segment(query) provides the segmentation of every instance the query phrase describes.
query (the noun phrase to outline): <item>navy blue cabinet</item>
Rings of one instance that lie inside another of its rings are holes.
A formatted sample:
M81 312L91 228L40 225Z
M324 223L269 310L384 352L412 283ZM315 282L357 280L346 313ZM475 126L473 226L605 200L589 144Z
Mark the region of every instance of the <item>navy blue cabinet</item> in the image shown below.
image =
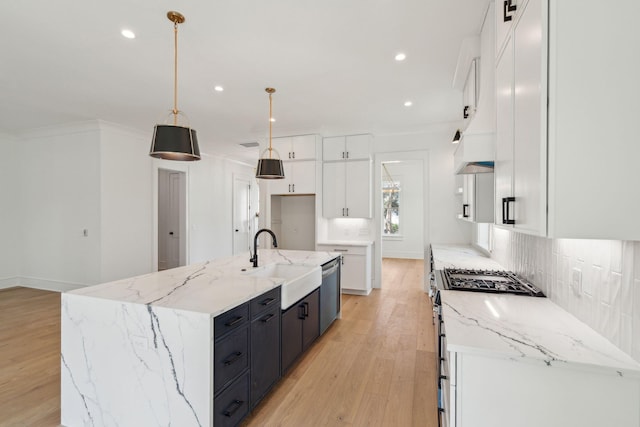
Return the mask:
M317 289L297 303L290 307L282 313L282 345L281 366L283 375L288 370L293 363L320 335L319 294L319 290Z

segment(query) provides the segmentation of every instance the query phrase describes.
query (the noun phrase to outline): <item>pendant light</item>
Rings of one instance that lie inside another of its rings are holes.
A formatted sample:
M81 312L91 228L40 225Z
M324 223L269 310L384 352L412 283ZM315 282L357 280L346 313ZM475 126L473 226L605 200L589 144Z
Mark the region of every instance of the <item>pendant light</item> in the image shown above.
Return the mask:
M265 90L269 95L269 148L263 151L257 165L256 178L267 179L281 179L285 178L283 164L276 150L272 148L272 124L273 120L272 115L272 95L276 90L273 88L266 88ZM275 150L276 158L273 157L273 153ZM267 151L269 152L267 158Z
M178 51L177 42L178 24L185 22L185 17L180 13L170 10L167 14L167 18L174 23L174 107L170 114L173 118L173 124L157 124L154 128L154 132L150 151L149 155L153 157L167 160L196 161L201 158L197 140L196 131L188 126L182 126L178 125L178 115L185 116L182 112L178 110L177 103L177 57Z

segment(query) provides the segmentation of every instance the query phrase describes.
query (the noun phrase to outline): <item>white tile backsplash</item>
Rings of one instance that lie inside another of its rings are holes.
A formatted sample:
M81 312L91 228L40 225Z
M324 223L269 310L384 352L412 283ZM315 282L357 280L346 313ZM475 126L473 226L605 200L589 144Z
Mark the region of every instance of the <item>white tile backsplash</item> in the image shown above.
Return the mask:
M640 362L640 242L625 241L564 239L550 239L533 236L494 227L494 248L492 257L506 268L516 272L538 286L549 298L601 334ZM576 285L575 279L581 275L581 286Z

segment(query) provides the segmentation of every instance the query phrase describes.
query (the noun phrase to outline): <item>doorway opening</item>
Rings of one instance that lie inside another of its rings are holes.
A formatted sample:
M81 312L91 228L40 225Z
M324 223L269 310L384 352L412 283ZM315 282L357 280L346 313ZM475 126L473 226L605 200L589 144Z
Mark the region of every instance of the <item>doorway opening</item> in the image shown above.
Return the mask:
M375 260L375 287L380 287L382 283L383 271L383 259L420 260L424 262L428 228L427 191L427 178L428 152L424 151L411 152L381 153L376 156L376 222L377 226Z
M186 237L187 231L186 222L186 176L185 172L163 169L158 169L158 263L157 267L159 271L186 265Z

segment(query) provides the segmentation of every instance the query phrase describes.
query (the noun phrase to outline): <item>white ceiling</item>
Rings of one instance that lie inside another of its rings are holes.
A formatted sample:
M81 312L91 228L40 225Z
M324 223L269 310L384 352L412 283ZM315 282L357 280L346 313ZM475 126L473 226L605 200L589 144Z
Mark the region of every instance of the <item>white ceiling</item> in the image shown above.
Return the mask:
M225 1L143 0L22 0L3 3L4 17L0 30L0 130L17 135L31 128L96 119L100 119L131 127L151 135L154 123L163 123L173 104L173 25L166 17L166 11L177 10L186 16L186 22L179 27L179 52L178 107L188 116L191 126L197 130L202 152L224 154L237 159L257 158L257 151L244 148L237 144L265 138L268 134L268 97L263 88L274 86L274 136L307 133L327 135L364 132L377 134L420 131L436 123L460 121L462 94L451 86L462 38L478 33L489 0L229 0ZM135 31L137 38L130 40L120 36L123 27ZM405 62L394 61L396 52L407 53ZM214 92L214 85L223 85L224 92ZM404 107L405 100L412 100L413 107Z

